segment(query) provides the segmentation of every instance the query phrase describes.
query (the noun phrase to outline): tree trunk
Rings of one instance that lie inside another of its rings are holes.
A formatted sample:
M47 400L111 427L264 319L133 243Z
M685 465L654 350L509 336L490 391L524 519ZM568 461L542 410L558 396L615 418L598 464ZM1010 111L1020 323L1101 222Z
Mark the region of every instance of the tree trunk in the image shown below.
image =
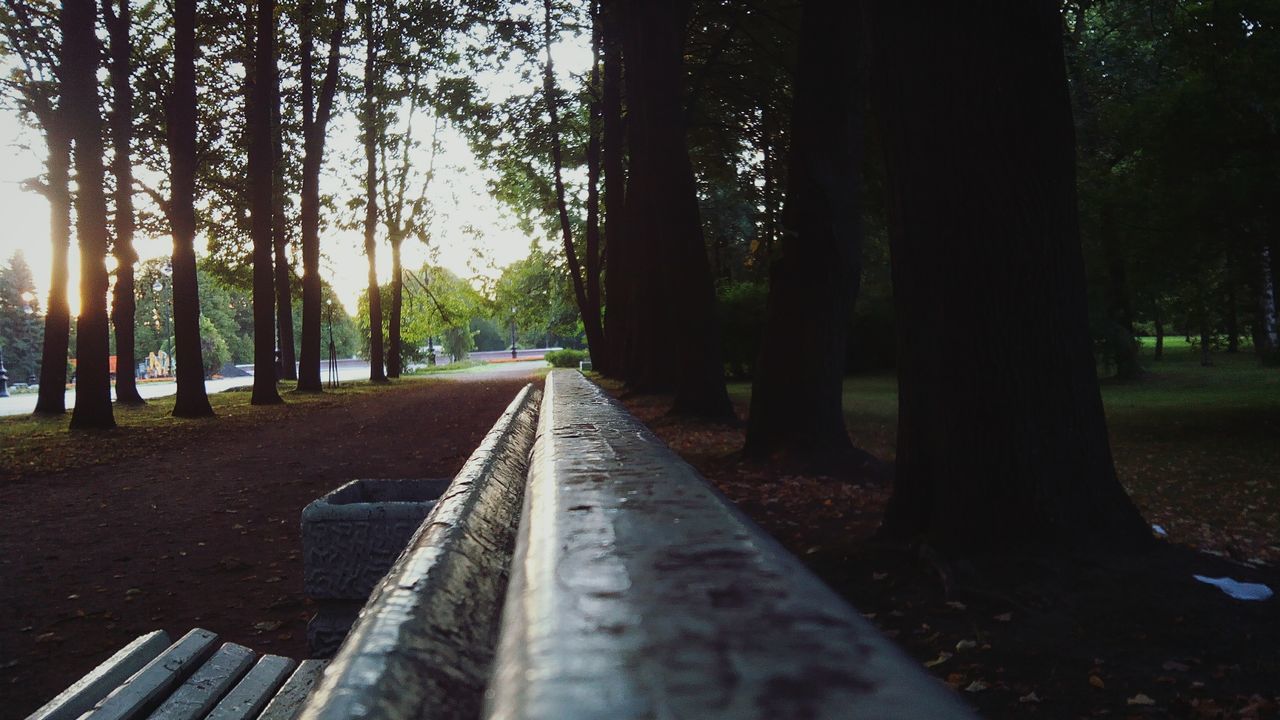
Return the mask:
M601 94L601 168L604 176L602 201L604 210L603 240L605 311L602 326L608 345L606 354L593 360L595 369L611 377L620 378L627 338L627 306L630 276L625 255L625 214L624 125L622 114L622 60L621 33L623 13L622 0L601 0L599 14L601 29L602 71Z
M586 282L585 295L593 329L599 349L592 351L593 366L595 357L607 358L609 354L603 328L602 299L600 276L601 266L601 239L599 183L601 168L601 104L596 94L600 85L601 44L603 30L599 0L591 5L592 33L592 65L590 75L591 99L589 103L589 118L587 158L588 179L587 184L587 212L585 260Z
M196 155L197 121L195 62L196 55L195 0L174 0L174 59L173 92L169 99L167 115L171 181L170 219L173 233L173 314L177 388L173 415L177 417L210 417L214 415L206 393L199 324L200 314L194 241L197 229L194 205L195 181L198 161Z
M842 402L847 328L859 288L861 267L861 184L863 136L858 52L845 39L859 37L859 6L853 2L828 6L817 0L806 0L803 9L793 110L787 195L779 251L769 266L770 285L763 342L755 374L746 447L748 453L762 457L778 452L819 465L851 459L866 460L865 454L856 457L844 421Z
M346 0L336 0L325 75L321 85L319 101L313 105L312 52L313 4L308 0L301 3L301 57L304 151L301 198L300 205L303 265L303 304L298 391L322 392L320 372L321 339L322 285L319 273L319 180L325 145L325 136L338 80L341 43L345 26Z
M1207 306L1202 304L1198 316L1200 355L1200 365L1203 367L1209 367L1213 365L1211 353L1211 325Z
M1264 359L1274 357L1280 347L1280 333L1278 333L1276 292L1272 270L1273 263L1269 245L1263 244L1259 253L1259 278L1258 311L1259 339L1257 351Z
M1158 308L1154 320L1154 327L1156 334L1155 347L1153 355L1155 360L1163 360L1165 330L1163 321L1163 317Z
M92 0L67 0L62 7L62 68L63 114L70 125L74 151L77 184L76 229L80 252L80 288L81 306L77 321L76 401L71 422L71 429L99 429L115 427L109 373L109 328L106 301L109 285L109 277L104 263L108 250L106 198L104 192L102 125L98 102L96 75L100 47L95 32L96 10Z
M138 392L136 381L135 330L136 301L134 267L138 259L133 243L134 230L133 181L131 160L133 95L130 79L131 71L131 12L129 0L119 0L118 13L112 10L112 0L102 3L109 35L110 75L113 98L110 127L113 146L112 171L115 177L115 232L114 254L117 261L116 281L112 297L112 321L115 330L117 365L115 388L117 402L126 405L144 405L145 401Z
M256 0L256 31L253 66L246 74L246 130L248 137L248 180L250 189L253 272L254 374L251 405L278 404L282 402L277 386L275 319L275 276L273 270L274 241L273 226L274 204L272 134L271 119L273 78L276 72L274 0Z
M403 270L401 258L401 248L403 236L391 237L390 241L392 256L391 302L388 321L388 348L386 361L388 378L399 378L402 373L402 349L401 326L403 299Z
M387 378L384 367L381 298L376 269L376 232L378 216L377 199L377 164L376 160L377 110L375 99L375 65L377 52L376 23L374 16L374 3L369 0L364 10L365 20L366 52L364 72L364 95L363 140L366 159L366 204L364 226L364 248L368 263L368 289L367 293L369 314L370 380L374 382L386 382Z
M871 3L875 91L888 170L892 265L899 344L899 420L896 480L884 523L887 535L922 539L953 552L1038 547L1112 549L1149 543L1151 533L1116 478L1091 349L1076 201L1074 133L1063 58L1061 17L1056 4L1005 0L979 13L966 5L939 1L923 3Z
M573 239L571 222L568 214L562 172L562 151L551 48L552 36L552 0L544 0L544 48L546 56L543 91L548 114L548 132L550 136L553 173L553 184L565 258L590 349L604 357L605 343L599 315L599 306L592 304L585 285L581 265L578 258ZM594 183L589 182L588 215L588 226L596 219ZM594 180L597 167L589 162L589 180ZM593 251L589 229L588 254Z
M277 343L280 351L281 379L296 381L298 376L295 350L292 305L292 274L287 253L288 242L284 179L283 130L281 112L280 79L278 66L274 66L271 80L271 91L273 218L272 224L274 259L273 266L276 300Z
M47 301L40 373L40 382L35 415L60 415L65 413L70 321L68 297L68 258L71 229L71 201L69 187L69 177L71 157L70 139L64 119L51 117L43 124L46 133L48 181L45 193L50 205L51 273L49 293Z
M636 274L629 314L631 341L625 360L625 377L630 388L642 392L675 390L672 413L717 418L732 417L733 411L725 389L719 335L714 315L715 296L702 232L693 173L686 143L682 94L684 41L691 0L666 0L651 2L630 1L624 35L624 51L627 58L628 140L630 163L626 203L627 231L635 245L628 250L623 272Z
M1230 281L1227 295L1226 330L1228 338L1227 354L1238 354L1239 346L1239 333L1238 302L1236 288L1234 281Z

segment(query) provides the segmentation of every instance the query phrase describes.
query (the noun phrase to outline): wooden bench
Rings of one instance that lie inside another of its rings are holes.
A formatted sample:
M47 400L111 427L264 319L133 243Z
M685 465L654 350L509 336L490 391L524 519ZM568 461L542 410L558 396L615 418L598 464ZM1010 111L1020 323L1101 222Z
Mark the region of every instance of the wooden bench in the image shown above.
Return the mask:
M973 716L950 689L930 676L738 510L630 414L576 370L553 370L541 392L530 385L520 392L435 505L362 610L334 659L317 677L297 716L302 720L347 720L351 718L791 718L969 718Z
M270 654L259 656L252 649L233 643L220 644L217 634L197 627L172 644L162 630L139 637L30 716L27 720L132 720L139 717L160 720L293 720L327 661L306 660L299 664L291 659Z

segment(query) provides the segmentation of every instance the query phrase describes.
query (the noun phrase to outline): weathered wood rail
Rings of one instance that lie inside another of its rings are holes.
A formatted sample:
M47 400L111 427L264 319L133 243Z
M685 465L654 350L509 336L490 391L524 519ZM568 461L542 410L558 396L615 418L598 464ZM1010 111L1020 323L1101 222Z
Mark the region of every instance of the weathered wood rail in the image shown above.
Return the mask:
M281 710L269 719L344 720L355 718L547 719L642 718L969 718L973 715L948 688L932 678L738 510L637 420L577 371L554 370L541 391L530 385L520 392L437 502L368 601L332 662L318 674L313 692L291 679L275 697ZM147 668L119 670L111 678L86 678L98 692L134 672L121 688L139 684ZM245 675L244 649L232 648L227 661ZM204 648L193 675L204 672L211 650ZM146 648L153 658L164 646L152 639Z

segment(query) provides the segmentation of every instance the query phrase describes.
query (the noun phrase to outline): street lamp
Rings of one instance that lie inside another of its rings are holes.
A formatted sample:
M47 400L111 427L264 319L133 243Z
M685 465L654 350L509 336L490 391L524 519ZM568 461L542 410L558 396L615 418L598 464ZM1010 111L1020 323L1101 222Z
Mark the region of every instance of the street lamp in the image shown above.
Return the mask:
M158 277L151 286L154 292L153 301L157 315L160 315L163 322L164 336L162 340L162 350L165 354L164 371L166 376L172 376L172 359L171 320L171 307L168 313L161 313L159 308L160 294L165 286L162 277ZM165 276L171 275L172 270L167 264L160 272Z
M333 330L333 302L332 298L326 298L326 305L329 336L329 358L328 381L331 389L339 386L338 378L336 346L334 341Z
M516 340L516 308L512 306L511 313L511 356L513 360L517 359Z

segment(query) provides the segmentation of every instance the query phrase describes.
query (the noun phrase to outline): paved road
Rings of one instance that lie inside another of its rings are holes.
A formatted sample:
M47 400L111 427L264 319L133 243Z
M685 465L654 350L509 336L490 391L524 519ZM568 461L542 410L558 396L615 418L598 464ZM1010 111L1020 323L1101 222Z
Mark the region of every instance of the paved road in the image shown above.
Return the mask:
M479 380L488 378L527 375L547 365L542 359L525 361L496 363L434 373L433 377L462 380ZM0 416L30 414L35 408L37 397L35 393L23 393L0 399ZM369 363L359 360L341 360L338 364L339 382L367 380L369 376ZM206 380L206 391L211 394L238 387L249 386L253 380L252 374L240 377ZM168 381L141 383L139 389L140 394L147 399L169 396L176 393L176 383ZM66 408L74 408L75 398L74 389L66 392ZM322 368L322 378L327 378L327 363Z

